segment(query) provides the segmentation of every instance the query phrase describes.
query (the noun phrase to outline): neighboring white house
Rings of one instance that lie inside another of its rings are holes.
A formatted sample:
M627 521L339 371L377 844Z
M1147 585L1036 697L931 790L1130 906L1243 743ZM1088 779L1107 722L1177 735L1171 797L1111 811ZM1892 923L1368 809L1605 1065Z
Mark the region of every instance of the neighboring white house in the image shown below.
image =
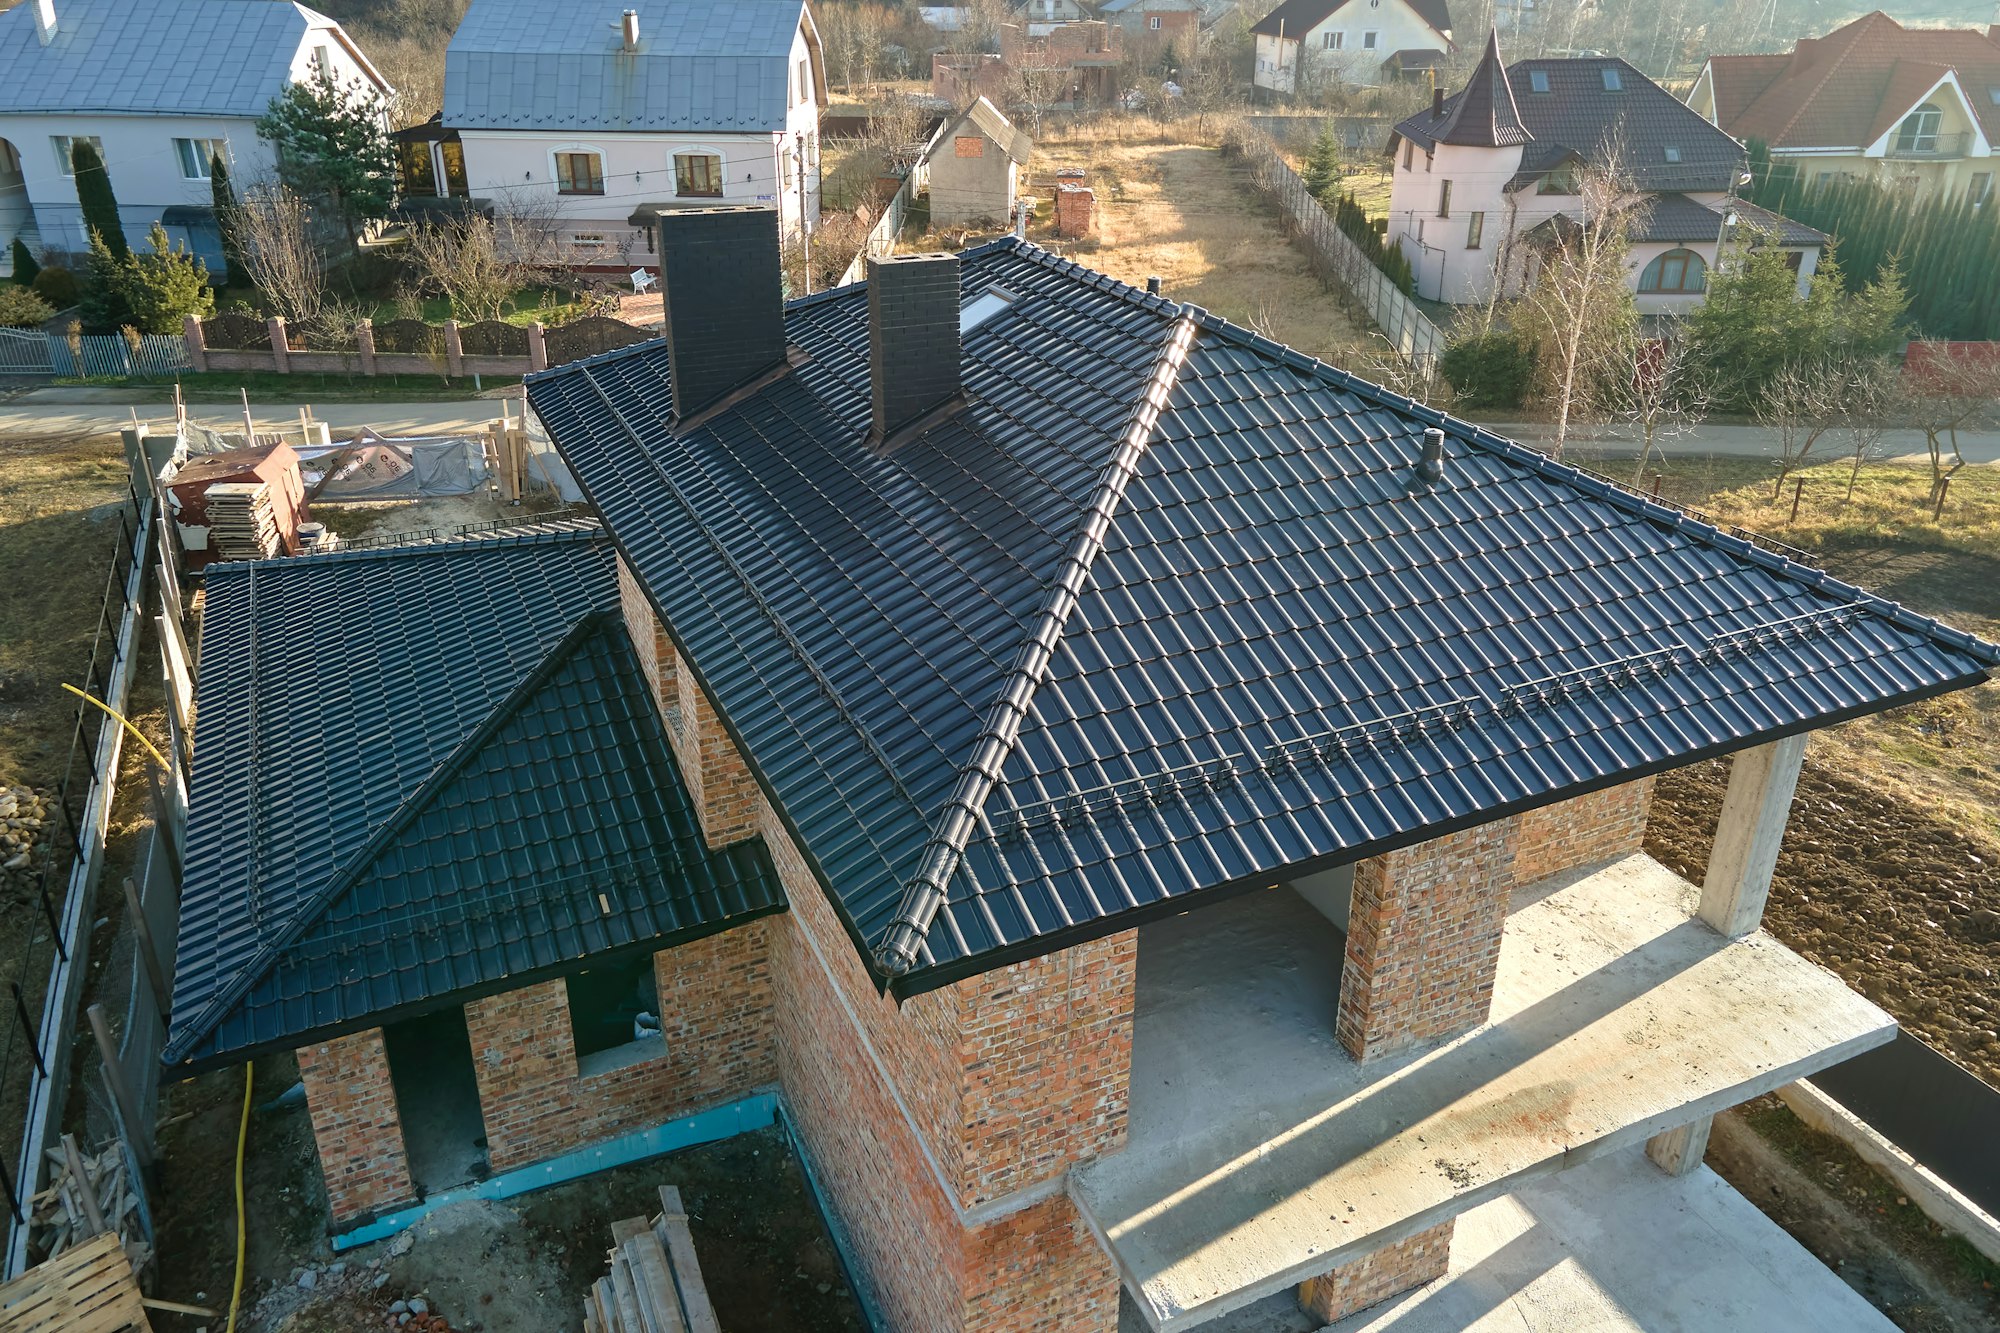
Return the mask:
M647 265L653 242L652 219L665 210L733 204L777 206L786 232L817 223L819 189L818 119L826 98L821 42L804 0L474 0L447 48L442 130L462 146L466 193L500 207L511 199L555 208L562 240L596 267Z
M1254 86L1272 94L1287 95L1336 84L1374 86L1437 64L1452 47L1450 13L1446 0L1286 0L1251 28L1255 43Z
M393 91L337 23L301 5L275 0L29 0L0 15L0 252L21 236L33 252L87 253L89 246L71 170L70 145L76 138L90 138L104 159L129 242L139 247L156 220L219 271L223 259L212 207L210 155L221 151L237 184L274 174L273 151L256 136L255 123L287 86L327 69L342 86L361 80L386 96Z
M1720 245L1769 234L1793 257L1803 291L1826 240L1823 234L1735 199L1747 158L1746 149L1623 60L1613 57L1527 60L1503 66L1496 32L1464 89L1397 125L1388 142L1393 165L1387 237L1411 261L1419 297L1454 304L1483 302L1502 280L1502 296L1515 295L1537 268L1529 238L1540 229L1583 219L1578 173L1616 158L1623 173L1647 196L1645 217L1631 228L1630 276L1642 314L1672 313L1700 302Z

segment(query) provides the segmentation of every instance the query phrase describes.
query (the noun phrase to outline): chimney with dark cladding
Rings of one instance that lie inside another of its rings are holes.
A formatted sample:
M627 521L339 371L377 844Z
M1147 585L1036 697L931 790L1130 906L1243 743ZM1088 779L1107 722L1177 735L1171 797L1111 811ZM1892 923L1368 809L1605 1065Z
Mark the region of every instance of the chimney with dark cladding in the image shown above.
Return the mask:
M685 421L781 363L786 354L778 214L767 206L664 211L658 219L658 247L675 416Z
M958 257L948 252L887 257L867 261L874 438L879 443L957 395L961 388L960 294Z
M1444 91L1441 86L1433 88L1432 118L1441 118L1443 114Z

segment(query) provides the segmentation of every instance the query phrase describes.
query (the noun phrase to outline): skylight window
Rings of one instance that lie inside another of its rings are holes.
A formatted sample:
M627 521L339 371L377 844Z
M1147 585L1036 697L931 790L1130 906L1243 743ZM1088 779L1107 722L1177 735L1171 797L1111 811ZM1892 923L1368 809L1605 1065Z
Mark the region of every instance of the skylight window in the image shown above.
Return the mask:
M1681 162L1681 150L1674 146L1666 146L1664 150L1664 160L1670 164L1676 164Z
M1622 91L1622 77L1620 71L1611 67L1605 67L1601 72L1604 89L1608 91Z
M995 289L990 289L974 297L962 305L960 315L960 333L962 337L1010 307L1014 300L1012 296Z
M1551 89L1547 70L1530 70L1530 77L1531 91L1537 93L1547 93Z

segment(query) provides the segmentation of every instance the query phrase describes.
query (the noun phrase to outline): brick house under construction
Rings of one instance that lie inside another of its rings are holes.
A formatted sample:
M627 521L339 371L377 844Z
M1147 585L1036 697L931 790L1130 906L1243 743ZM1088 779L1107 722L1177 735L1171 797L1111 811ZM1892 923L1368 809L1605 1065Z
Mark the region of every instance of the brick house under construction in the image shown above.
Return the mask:
M233 567L211 572L171 1062L184 1072L297 1048L337 1231L406 1218L421 1193L767 1097L781 1106L873 1317L890 1330L1050 1330L1183 1329L1272 1301L1327 1322L1448 1273L1459 1217L1584 1161L1641 1146L1670 1174L1697 1171L1709 1115L1890 1039L1893 1020L1757 928L1809 730L1985 680L2000 650L1833 580L1788 552L1615 486L1157 295L1142 293L1018 241L872 263L869 283L783 303L774 215L736 208L661 219L666 338L533 376L529 400L603 521ZM1691 886L1640 852L1653 774L1724 753L1734 764L1706 883ZM483 1158L460 1163L433 1131L450 1096L482 1127ZM1780 1291L1768 1329L1810 1313Z

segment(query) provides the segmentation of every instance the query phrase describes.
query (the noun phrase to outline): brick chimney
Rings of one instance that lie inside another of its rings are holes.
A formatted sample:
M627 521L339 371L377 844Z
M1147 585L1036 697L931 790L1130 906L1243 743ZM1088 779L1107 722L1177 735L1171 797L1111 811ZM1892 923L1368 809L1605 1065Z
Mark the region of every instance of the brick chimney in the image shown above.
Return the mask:
M33 0L37 34L40 44L46 46L51 42L57 32L57 19L54 0Z
M658 219L658 247L675 415L681 422L704 411L782 363L786 354L778 214L769 207L733 207L663 212Z
M960 394L960 294L957 257L947 252L869 259L867 272L870 331L870 365L873 413L872 443L889 444L897 432Z

